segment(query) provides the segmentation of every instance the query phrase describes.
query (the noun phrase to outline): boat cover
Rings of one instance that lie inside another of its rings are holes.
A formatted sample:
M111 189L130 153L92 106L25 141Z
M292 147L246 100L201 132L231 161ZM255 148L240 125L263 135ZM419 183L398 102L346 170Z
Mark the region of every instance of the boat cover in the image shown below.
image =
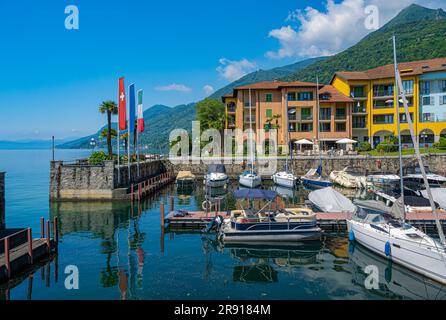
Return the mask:
M277 193L276 192L271 190L255 189L242 189L234 191L234 195L236 199L252 199L250 200L259 199L263 199L271 201L275 199L277 197Z
M356 207L350 200L340 193L329 186L328 188L326 188L314 191L309 194L309 198L310 202L319 208L324 212L346 212L353 213L356 211Z
M226 173L226 170L224 165L220 164L210 164L208 168L208 173Z
M353 203L360 207L367 208L385 213L390 213L390 208L387 206L386 206L384 202L375 200L360 200L356 199Z
M434 201L438 203L441 208L446 209L446 188L431 188L431 191ZM428 198L427 192L426 190L422 190L420 191L424 198Z
M179 171L179 172L176 179L195 179L195 175L190 171Z

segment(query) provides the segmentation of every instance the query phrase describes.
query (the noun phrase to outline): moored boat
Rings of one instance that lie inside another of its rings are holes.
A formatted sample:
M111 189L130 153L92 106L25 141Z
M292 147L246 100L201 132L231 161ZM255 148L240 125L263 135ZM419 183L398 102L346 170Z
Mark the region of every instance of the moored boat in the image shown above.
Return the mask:
M331 181L322 177L322 167L321 165L316 169L310 169L305 175L301 177L301 181L303 185L310 187L317 188L324 188L332 186L333 184Z
M208 169L208 172L204 178L204 182L207 187L216 188L224 187L228 184L229 180L227 173L226 175L226 170L224 165L218 164L213 164L215 165L210 165Z
M367 180L365 176L357 169L352 167L347 167L340 171L332 171L330 174L330 180L339 185L346 188L367 188Z
M271 190L248 189L234 191L235 198L241 200L245 200L249 203L254 200L264 200L268 202L258 210L251 208L231 211L231 215L229 219L225 219L219 231L219 239L225 242L241 243L262 242L291 242L313 240L319 240L321 235L321 230L317 225L316 215L312 210L307 208L277 209L273 210L271 204L277 198L277 193Z
M297 186L299 182L299 178L293 174L289 172L285 171L275 173L272 177L272 179L275 184L280 186L289 188L293 188Z
M194 174L193 175L191 171L180 171L177 176L176 179L176 185L178 189L193 189L196 183L196 178Z

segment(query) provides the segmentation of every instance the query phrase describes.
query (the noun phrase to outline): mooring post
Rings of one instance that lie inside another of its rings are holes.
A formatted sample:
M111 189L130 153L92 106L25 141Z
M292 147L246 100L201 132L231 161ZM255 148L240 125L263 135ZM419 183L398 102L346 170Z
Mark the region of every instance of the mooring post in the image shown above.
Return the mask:
M41 239L44 239L45 237L45 232L44 217L41 217Z
M169 212L173 212L174 210L174 197L172 196L170 196L170 208Z
M58 225L58 217L56 216L53 221L53 225L54 231L53 229L54 238L56 249L57 251L58 247L59 234Z
M48 251L49 252L51 252L50 234L51 229L50 226L50 220L47 220L47 227L46 225L47 229L46 240Z
M162 201L160 204L160 223L162 228L164 228L164 204Z
M28 251L28 252L30 263L31 265L33 262L33 251L32 234L32 230L33 229L29 228L27 230Z
M215 217L219 216L218 215L218 204L216 201L215 206Z
M134 193L133 195L134 191L134 187L132 183L130 189L131 199L132 203L133 201Z
M8 279L10 278L11 274L10 255L10 237L8 236L4 238L4 249L5 261L5 265L7 269L7 275Z

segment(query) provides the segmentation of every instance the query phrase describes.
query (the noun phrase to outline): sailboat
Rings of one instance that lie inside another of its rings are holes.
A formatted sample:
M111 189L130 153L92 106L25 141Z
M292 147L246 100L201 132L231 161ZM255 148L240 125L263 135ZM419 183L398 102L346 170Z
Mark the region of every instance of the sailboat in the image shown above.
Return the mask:
M316 188L323 188L330 187L334 184L331 181L322 177L322 158L320 153L320 163L317 169L311 168L305 175L301 177L302 184L309 187ZM319 113L320 108L319 97L319 82L317 77L317 112ZM317 125L317 130L319 133L319 125ZM318 117L318 122L319 120L319 115Z
M287 139L287 143L289 147L289 152L290 154L289 159L287 156L286 160L285 171L277 172L276 173L272 175L272 179L275 184L284 187L291 188L295 188L299 181L299 178L289 171L288 163L288 159L292 162L292 148L290 143L289 134L289 120L288 116L289 112L288 107L288 95L287 95L286 99L286 103L287 129L286 127L287 132L286 135Z
M261 178L254 170L254 150L253 146L252 127L252 106L251 93L251 89L249 89L249 109L250 139L250 146L251 159L250 170L243 172L239 177L239 184L244 187L251 188L256 188L260 186L261 184Z
M424 165L420 153L418 140L415 136L412 120L410 116L405 92L399 72L396 56L396 42L394 35L393 40L396 94L395 109L399 115L399 91L401 92L404 108L421 174L423 178L432 213L434 217L440 242L405 222L406 211L403 191L397 205L398 210L392 210L391 214L381 214L374 212L367 212L359 209L347 223L350 240L354 240L365 247L383 257L442 284L446 284L446 242L441 223L439 219L426 174ZM403 177L403 167L401 143L401 134L399 116L397 117L400 159L400 177ZM404 190L404 183L402 179L401 184L401 190Z

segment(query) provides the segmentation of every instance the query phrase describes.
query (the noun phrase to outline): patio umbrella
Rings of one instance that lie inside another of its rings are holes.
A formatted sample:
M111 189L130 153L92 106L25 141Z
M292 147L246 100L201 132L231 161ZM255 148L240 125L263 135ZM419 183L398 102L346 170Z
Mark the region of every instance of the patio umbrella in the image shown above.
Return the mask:
M344 138L344 139L339 140L335 143L340 144L353 144L358 142L356 141L348 138Z
M314 144L310 141L305 139L302 139L295 142L295 143L299 145L312 145Z

